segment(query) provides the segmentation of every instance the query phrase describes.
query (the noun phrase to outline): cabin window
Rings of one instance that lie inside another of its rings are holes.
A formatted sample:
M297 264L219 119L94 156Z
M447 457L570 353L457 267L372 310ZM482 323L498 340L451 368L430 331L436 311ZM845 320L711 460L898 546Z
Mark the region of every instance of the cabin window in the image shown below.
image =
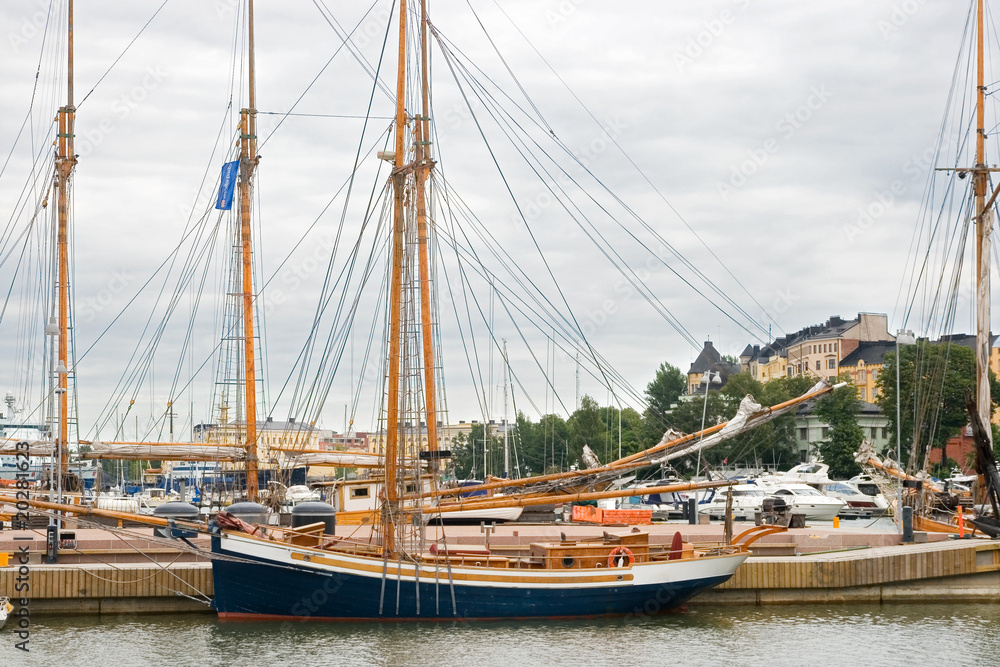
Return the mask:
M362 487L360 488L355 488L351 490L351 498L365 498L369 497L369 491L370 487Z

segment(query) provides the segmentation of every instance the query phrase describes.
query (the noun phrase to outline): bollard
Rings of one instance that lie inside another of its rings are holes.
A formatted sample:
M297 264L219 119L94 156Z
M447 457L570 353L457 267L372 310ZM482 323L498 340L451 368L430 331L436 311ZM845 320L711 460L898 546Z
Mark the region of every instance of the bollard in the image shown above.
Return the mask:
M690 525L695 525L698 521L697 502L697 498L691 498L687 500L688 506L688 520Z
M46 532L46 564L52 564L57 563L57 552L59 540L58 525L48 525Z
M902 539L903 543L914 543L914 538L912 518L913 508L905 505L902 512L902 523L903 535Z
M833 528L839 528L840 521L839 517L834 517L833 520Z

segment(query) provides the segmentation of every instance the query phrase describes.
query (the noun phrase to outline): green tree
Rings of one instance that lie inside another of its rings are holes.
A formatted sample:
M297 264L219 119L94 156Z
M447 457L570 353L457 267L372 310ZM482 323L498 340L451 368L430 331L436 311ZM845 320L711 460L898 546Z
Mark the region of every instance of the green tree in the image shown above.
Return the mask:
M920 341L915 345L901 346L899 355L900 411L901 423L897 425L896 414L897 397L896 386L896 352L891 352L885 355L882 371L878 380L879 394L876 401L887 418L891 439L895 442L896 432L900 433L906 470L910 472L924 468L931 447L942 448L949 438L957 434L968 422L964 401L966 393L973 391L975 379L975 360L973 350L957 344Z
M582 466L582 458L583 446L587 445L596 452L602 452L606 451L610 435L607 422L602 412L605 412L593 398L585 394L581 399L580 407L573 414L567 422L570 431L568 464Z
M643 415L644 423L640 439L643 448L647 448L659 442L663 434L670 425L670 420L667 415L671 412L672 406L678 402L680 396L685 392L687 384L687 377L677 368L666 362L662 362L659 367L652 381L646 386L645 395L647 402L647 407Z
M856 386L847 384L817 400L815 410L817 416L829 425L828 439L818 444L823 461L830 466L829 475L834 478L846 479L861 473L861 467L854 461L854 452L858 451L865 433L856 419L861 407Z
M452 454L456 477L460 479L476 478L481 479L488 474L499 476L503 474L503 436L497 436L488 424L477 423L472 425L469 435L459 434L453 438Z

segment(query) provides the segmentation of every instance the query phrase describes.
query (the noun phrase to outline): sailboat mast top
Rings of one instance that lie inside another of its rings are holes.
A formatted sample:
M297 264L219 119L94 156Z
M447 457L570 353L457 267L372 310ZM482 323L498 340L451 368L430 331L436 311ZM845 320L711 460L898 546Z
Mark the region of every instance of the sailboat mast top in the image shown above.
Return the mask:
M245 422L245 444L247 452L246 479L247 495L249 500L256 501L258 494L258 480L256 400L256 379L253 308L254 301L251 234L252 178L257 162L254 37L253 0L248 0L248 108L241 109L240 166L240 201L242 280L244 338Z

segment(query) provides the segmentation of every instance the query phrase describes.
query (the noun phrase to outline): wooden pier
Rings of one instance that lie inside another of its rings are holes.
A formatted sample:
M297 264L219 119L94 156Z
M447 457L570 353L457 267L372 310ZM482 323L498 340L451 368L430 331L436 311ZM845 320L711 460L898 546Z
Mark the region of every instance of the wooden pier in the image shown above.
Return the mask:
M719 603L756 605L802 603L960 602L1000 602L1000 542L968 539L884 547L869 548L794 556L749 558L730 581L699 596L690 604Z

